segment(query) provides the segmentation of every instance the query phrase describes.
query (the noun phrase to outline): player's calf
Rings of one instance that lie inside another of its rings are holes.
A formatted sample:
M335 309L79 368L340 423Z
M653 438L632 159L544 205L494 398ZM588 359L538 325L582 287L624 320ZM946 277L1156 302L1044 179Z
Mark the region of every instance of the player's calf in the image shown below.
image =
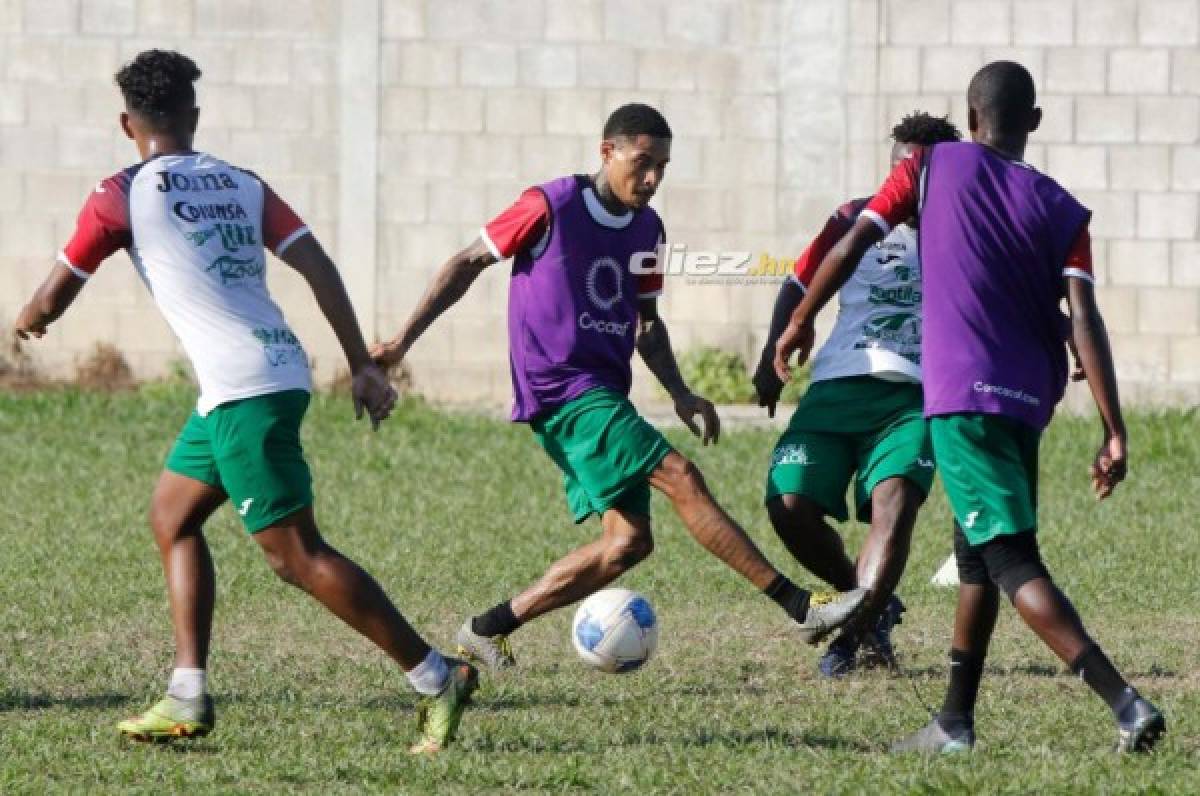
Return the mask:
M812 499L798 494L786 493L770 498L766 505L769 518L777 535L794 558L807 570L836 589L846 591L858 586L855 564L847 555L842 537L825 519L825 510Z

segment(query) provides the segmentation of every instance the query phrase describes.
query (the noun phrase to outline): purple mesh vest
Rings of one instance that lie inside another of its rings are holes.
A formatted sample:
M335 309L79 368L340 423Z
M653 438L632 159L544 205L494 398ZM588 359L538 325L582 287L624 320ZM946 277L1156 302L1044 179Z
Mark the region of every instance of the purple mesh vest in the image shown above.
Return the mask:
M590 214L582 192L591 185L587 177L576 175L556 179L540 186L550 210L549 238L531 250L522 251L514 260L508 303L510 361L514 395L512 420L522 422L570 401L589 390L602 386L627 394L631 385L631 361L635 345L637 312L637 282L629 266L634 253L655 251L664 229L653 208L637 209L622 229L605 226Z
M924 333L922 346L926 416L967 412L1005 415L1040 430L1048 424L1066 386L1067 370L1065 343L1070 325L1058 306L1063 296L1063 268L1071 246L1091 213L1049 177L1020 162L1009 160L980 144L947 142L928 149L919 224L919 244L924 280Z

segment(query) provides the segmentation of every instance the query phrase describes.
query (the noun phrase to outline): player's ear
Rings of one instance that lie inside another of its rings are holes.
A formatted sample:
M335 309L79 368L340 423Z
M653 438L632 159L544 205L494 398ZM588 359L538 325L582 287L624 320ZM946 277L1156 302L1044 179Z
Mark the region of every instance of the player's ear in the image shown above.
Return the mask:
M975 133L978 129L979 125L979 120L977 110L973 107L968 106L968 128L971 133Z
M603 164L606 165L610 162L613 153L615 149L615 141L612 139L605 139L601 141L600 152Z
M1043 113L1041 107L1034 107L1031 112L1030 117L1029 132L1033 132L1037 130L1042 119Z
M136 137L132 127L129 113L125 111L120 113L119 120L120 125L124 133L129 139L134 140Z

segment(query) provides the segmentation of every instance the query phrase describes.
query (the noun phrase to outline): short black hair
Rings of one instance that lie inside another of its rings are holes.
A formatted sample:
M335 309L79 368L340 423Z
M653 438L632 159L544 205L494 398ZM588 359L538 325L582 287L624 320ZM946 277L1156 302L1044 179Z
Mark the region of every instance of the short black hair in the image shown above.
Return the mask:
M115 79L124 97L128 110L140 115L152 124L161 127L169 126L176 116L195 107L196 96L193 82L200 78L202 73L193 60L179 52L151 49L140 53L117 72Z
M968 104L979 116L981 122L1001 132L1025 132L1023 126L1036 103L1036 91L1033 79L1028 70L1018 63L1010 61L995 61L984 66L973 76L968 89Z
M653 137L671 139L673 135L667 121L659 111L648 105L640 103L630 103L621 106L611 113L603 128L603 139L611 139L617 137L635 137L639 135L649 135Z
M892 137L897 143L927 146L942 142L960 141L962 136L958 129L946 116L938 117L922 111L913 111L892 128Z

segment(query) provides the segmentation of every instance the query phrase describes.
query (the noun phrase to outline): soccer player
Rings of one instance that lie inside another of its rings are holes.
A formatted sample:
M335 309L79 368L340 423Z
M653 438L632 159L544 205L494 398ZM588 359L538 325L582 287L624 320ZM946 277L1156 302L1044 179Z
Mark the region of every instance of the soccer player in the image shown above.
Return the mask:
M46 280L17 318L16 331L21 338L44 336L47 326L63 314L104 259L124 248L187 352L199 380L200 398L169 454L152 499L150 520L162 559L175 635L175 666L164 698L143 714L118 724L121 735L141 741L204 736L214 728L215 714L205 678L216 586L213 565L203 532L204 523L227 499L233 502L246 528L280 578L306 591L398 662L417 691L427 696L416 752L435 752L451 741L476 678L473 666L440 656L410 627L373 578L323 540L314 518L310 473L302 453L299 434L312 382L306 353L266 289L264 247L305 277L349 360L356 416L366 411L375 427L389 414L396 396L381 370L371 361L338 271L304 223L258 176L191 147L198 119L193 82L202 75L193 61L180 53L152 50L141 53L115 76L126 103L120 126L136 145L142 161L101 182L83 205L75 232Z
M604 127L600 148L601 168L594 176L568 175L528 189L507 209L489 223L471 245L448 259L400 333L372 353L382 365L398 364L431 323L458 300L488 265L514 257L508 300L510 360L514 394L513 421L528 423L541 445L563 472L567 502L577 524L598 513L603 530L599 538L562 557L532 586L464 623L456 636L461 654L472 656L494 672L514 664L507 637L524 623L590 595L647 557L651 553L650 486L662 491L691 533L701 544L777 602L801 627L802 638L813 643L852 617L865 592L817 595L798 588L765 559L743 530L716 503L698 469L638 414L627 397L631 382L631 358L635 349L672 397L677 414L705 444L719 440L719 420L711 403L691 392L680 375L656 301L664 282L653 260L665 237L661 220L648 203L661 183L670 154L672 132L658 110L632 103L614 110Z
M777 535L807 569L839 590L866 588L870 593L857 619L834 639L818 663L818 672L827 677L842 677L855 669L860 645L865 645L862 664L895 664L891 632L905 608L894 592L905 568L916 516L933 483L934 459L924 416L921 383L921 272L914 219L907 219L863 255L851 280L840 290L838 317L829 338L814 359L811 383L774 450L767 476L766 506ZM754 379L759 401L773 417L783 384L774 371L775 346L824 256L852 227L868 200L862 197L841 205L797 261L794 275L781 286L769 332ZM946 119L913 112L892 129L891 164L899 163L917 147L961 139L958 129ZM848 558L839 534L824 519L829 515L844 523L849 516L844 496L853 478L857 519L871 525L856 564Z
M955 519L955 544L960 583L951 653L950 683L941 711L923 729L895 745L895 751L955 752L974 746L973 708L997 614L999 590L1003 590L1025 623L1107 703L1117 720L1117 751L1149 751L1165 731L1164 715L1130 686L1085 630L1072 604L1054 583L1040 555L1036 537L1038 440L1063 394L1068 372L1065 340L1071 339L1096 402L1102 424L1102 441L1090 470L1097 499L1107 498L1127 473L1126 437L1107 334L1094 298L1088 211L1054 181L1021 161L1027 140L1042 120L1031 75L1020 64L997 60L975 73L968 90L970 143L946 143L919 149L895 167L848 234L828 254L777 346L776 371L786 380L788 358L798 350L802 361L812 347L814 315L849 277L867 249L908 218L918 217L924 284L922 345L925 403L935 454ZM1058 308L1065 295L1069 319Z

